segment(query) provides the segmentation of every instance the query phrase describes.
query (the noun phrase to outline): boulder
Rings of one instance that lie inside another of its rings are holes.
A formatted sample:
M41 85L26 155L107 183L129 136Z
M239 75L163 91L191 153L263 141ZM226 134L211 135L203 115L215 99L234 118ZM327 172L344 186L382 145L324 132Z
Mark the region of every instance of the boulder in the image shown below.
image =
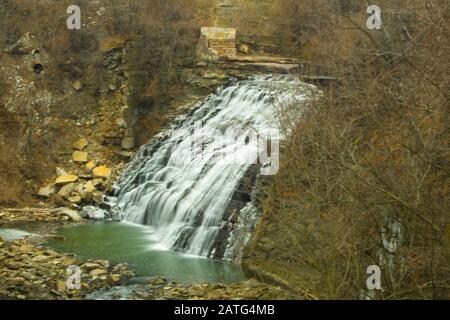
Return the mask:
M84 187L84 191L91 193L95 192L96 191L96 187L94 185L92 181L87 181L89 182L85 183L83 187Z
M72 156L74 162L83 163L87 163L88 161L88 154L87 152L79 151L75 151Z
M68 201L70 201L71 203L78 204L82 202L82 197L79 195L75 195L75 196L70 197L69 196Z
M112 284L113 283L117 283L121 281L121 275L119 274L111 274L110 276Z
M121 211L116 207L111 207L110 205L106 203L102 203L101 206L106 208L108 214L108 218L112 220L113 221L119 222L123 220L122 217Z
M79 177L81 179L88 180L93 178L91 174L80 174Z
M128 151L123 151L115 150L112 152L123 160L129 160L134 156L134 152Z
M59 190L58 195L65 199L69 198L71 194L74 190L76 186L76 184L74 183L70 183L65 185Z
M136 143L135 144L134 134L132 128L128 128L130 129L127 129L122 140L121 145L122 149L129 150L127 149L132 149L135 147Z
M95 169L96 164L94 160L90 160L92 161L87 162L85 166L85 167L88 172L91 172L94 167Z
M250 48L248 44L242 43L240 45L239 43L238 51L243 54L249 54L250 52Z
M89 270L91 270L98 269L102 267L100 264L96 263L86 262L88 263L85 263L81 266Z
M122 117L116 119L116 124L121 128L127 129L125 128L127 128L127 124L124 118Z
M34 257L31 260L35 262L39 262L49 260L51 259L51 256L45 255L38 255Z
M65 260L64 260L62 265L65 267L66 267L77 264L77 260L74 258L67 258L67 256Z
M102 144L104 145L119 146L121 145L122 139L120 136L116 135L112 136L113 135L105 135L103 138Z
M74 143L72 147L73 147L73 149L80 151L84 150L88 145L88 141L86 139L82 138L81 139Z
M25 279L22 277L17 277L10 279L9 282L12 286L20 287L25 285Z
M45 198L48 198L54 194L55 194L56 190L55 185L53 184L51 184L47 186L42 188L38 191L38 196Z
M104 269L94 269L96 270L92 270L90 273L91 276L96 277L100 275L108 274L106 273L108 272Z
M71 220L76 222L80 222L83 220L81 216L75 211L70 209L64 208L56 208L58 209L53 209L52 212L54 212L54 213L68 216Z
M19 251L22 252L32 252L33 248L31 245L25 244L23 246L22 244L19 248Z
M94 177L101 178L108 178L111 174L111 169L105 166L100 166L93 169L93 173Z
M74 175L62 175L64 176L59 176L55 181L55 185L64 185L78 181L78 176Z
M84 184L82 183L78 183L80 184L77 184L74 190L75 192L76 193L80 194L84 189Z
M56 290L61 293L65 292L66 290L66 281L58 280L57 279L56 286Z
M130 136L127 136L123 138L121 144L122 149L129 150L134 148L136 144L135 145L135 140L134 138Z
M93 196L92 194L94 193L90 192L89 192L85 190L83 190L80 194L81 197L84 202L86 202L86 203L91 201Z
M79 91L81 91L83 87L83 85L81 81L79 80L78 80L74 82L72 86L74 90Z
M107 260L99 259L101 260L95 260L94 262L99 264L103 266L105 268L109 268L110 266L110 262Z
M100 192L94 192L92 195L92 199L95 203L99 205L103 203L104 195Z
M167 279L161 276L156 276L158 277L154 277L149 280L149 285L152 286L157 286L164 285L168 283Z
M111 37L105 38L100 42L100 50L103 54L108 53L114 50L115 49L121 49L126 43L126 38L122 36L115 36Z
M97 188L97 186L102 185L103 181L102 179L98 178L97 179L93 179L91 182L92 182L93 186Z
M106 214L107 213L103 210L99 208L92 206L84 206L82 210L81 211L81 215L85 217L88 217L93 220L105 220Z
M55 171L57 176L59 177L61 176L65 176L70 175L62 168L56 167Z

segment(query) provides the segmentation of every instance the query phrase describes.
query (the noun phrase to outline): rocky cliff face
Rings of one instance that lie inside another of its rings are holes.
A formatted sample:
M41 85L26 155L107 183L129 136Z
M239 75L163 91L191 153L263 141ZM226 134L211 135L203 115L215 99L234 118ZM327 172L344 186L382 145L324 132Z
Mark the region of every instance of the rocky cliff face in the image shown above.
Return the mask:
M60 166L69 170L76 165L72 162L72 143L86 137L92 148L88 151L95 157L104 159L105 164L113 165L121 161L114 151L123 149L128 150L136 147L135 137L140 133L134 130L142 103L150 101L141 94L157 76L158 70L152 70L141 57L146 55L143 37L135 37L143 32L136 26L136 32L131 33L122 26L117 11L121 9L131 10L131 1L86 1L81 3L82 21L82 30L70 30L66 28L67 3L50 1L28 2L30 1L7 1L0 9L2 32L0 42L0 206L13 206L32 205L39 201L35 194L46 180L54 179L54 167ZM160 94L155 85L151 98L157 98Z
M115 122L121 115L123 89L127 82L122 65L122 48L125 41L110 43L105 35L105 20L109 18L102 9L102 3L98 1L90 3L84 10L86 21L83 32L71 31L65 28L65 7L45 0L37 5L22 1L18 1L2 7L4 30L11 30L2 40L0 48L0 112L2 116L0 122L0 160L1 164L0 177L1 187L0 204L9 206L31 204L37 200L33 195L38 189L42 181L53 175L54 166L58 164L71 166L71 144L82 136L97 142L100 152L102 142L100 136L106 137L109 133L106 128L122 136L122 128Z

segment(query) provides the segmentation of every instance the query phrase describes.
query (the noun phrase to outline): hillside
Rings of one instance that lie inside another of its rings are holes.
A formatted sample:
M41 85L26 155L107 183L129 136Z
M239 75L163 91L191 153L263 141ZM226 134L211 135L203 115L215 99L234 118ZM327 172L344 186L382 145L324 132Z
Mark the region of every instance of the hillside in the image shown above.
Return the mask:
M0 299L87 299L102 289L114 296L112 287L136 285L137 278L144 277L147 284L129 290L127 299L381 299L450 299L450 7L447 0L379 1L381 24L373 29L374 17L365 2L333 0L164 0L116 0L80 1L81 25L79 31L67 28L69 1L4 0L0 7L0 236ZM275 168L280 162L275 174L263 175L268 165L260 158L252 164L219 162L231 140L233 156L243 161L257 149ZM80 266L88 285L79 290L67 290L64 275L70 266ZM280 140L251 140L274 125L281 131ZM369 288L370 269L381 271L377 289ZM228 128L243 133L237 138L224 135ZM5 238L18 230L29 234L12 239ZM202 155L184 153L198 147Z

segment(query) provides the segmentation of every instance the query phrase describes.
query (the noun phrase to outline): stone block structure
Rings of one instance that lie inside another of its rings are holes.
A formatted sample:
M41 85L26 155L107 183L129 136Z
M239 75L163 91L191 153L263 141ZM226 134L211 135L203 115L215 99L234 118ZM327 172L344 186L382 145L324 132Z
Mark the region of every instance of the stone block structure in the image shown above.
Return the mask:
M201 33L200 38L198 46L198 57L202 60L216 60L221 57L225 57L234 56L237 54L236 35L236 29L232 28L201 27Z

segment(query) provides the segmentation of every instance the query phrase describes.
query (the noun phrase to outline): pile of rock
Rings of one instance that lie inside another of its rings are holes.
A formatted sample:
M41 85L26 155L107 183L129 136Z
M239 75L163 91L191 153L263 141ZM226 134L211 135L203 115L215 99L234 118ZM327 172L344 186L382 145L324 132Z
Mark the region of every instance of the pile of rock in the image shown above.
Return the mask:
M20 209L0 209L0 225L4 223L15 222L37 222L35 221L44 222L63 222L71 220L73 221L77 221L75 214L78 215L76 211L74 211L72 217L70 216L68 211L73 211L65 208L56 209L38 208L22 208Z
M0 299L81 299L93 291L121 284L134 276L133 272L129 270L127 266L123 264L113 266L107 260L95 260L81 261L68 254L60 254L52 250L30 244L25 240L21 240L6 242L0 238ZM80 289L67 289L68 278L67 269L71 266L80 268Z
M92 159L86 149L90 142L83 138L73 144L73 148L72 161L79 166L75 173L67 173L63 168L56 168L56 178L53 182L39 190L38 196L48 199L52 198L57 204L66 206L77 209L83 204L101 204L103 201L104 193L110 190L112 183L112 170L107 166L102 164L97 160Z
M187 285L174 282L170 282L163 277L153 277L149 282L147 286L140 287L134 290L134 294L133 298L137 300L152 300L156 299L173 300L274 300L299 299L300 297L279 287L262 283L253 279L246 281L232 284L206 283L195 285Z

